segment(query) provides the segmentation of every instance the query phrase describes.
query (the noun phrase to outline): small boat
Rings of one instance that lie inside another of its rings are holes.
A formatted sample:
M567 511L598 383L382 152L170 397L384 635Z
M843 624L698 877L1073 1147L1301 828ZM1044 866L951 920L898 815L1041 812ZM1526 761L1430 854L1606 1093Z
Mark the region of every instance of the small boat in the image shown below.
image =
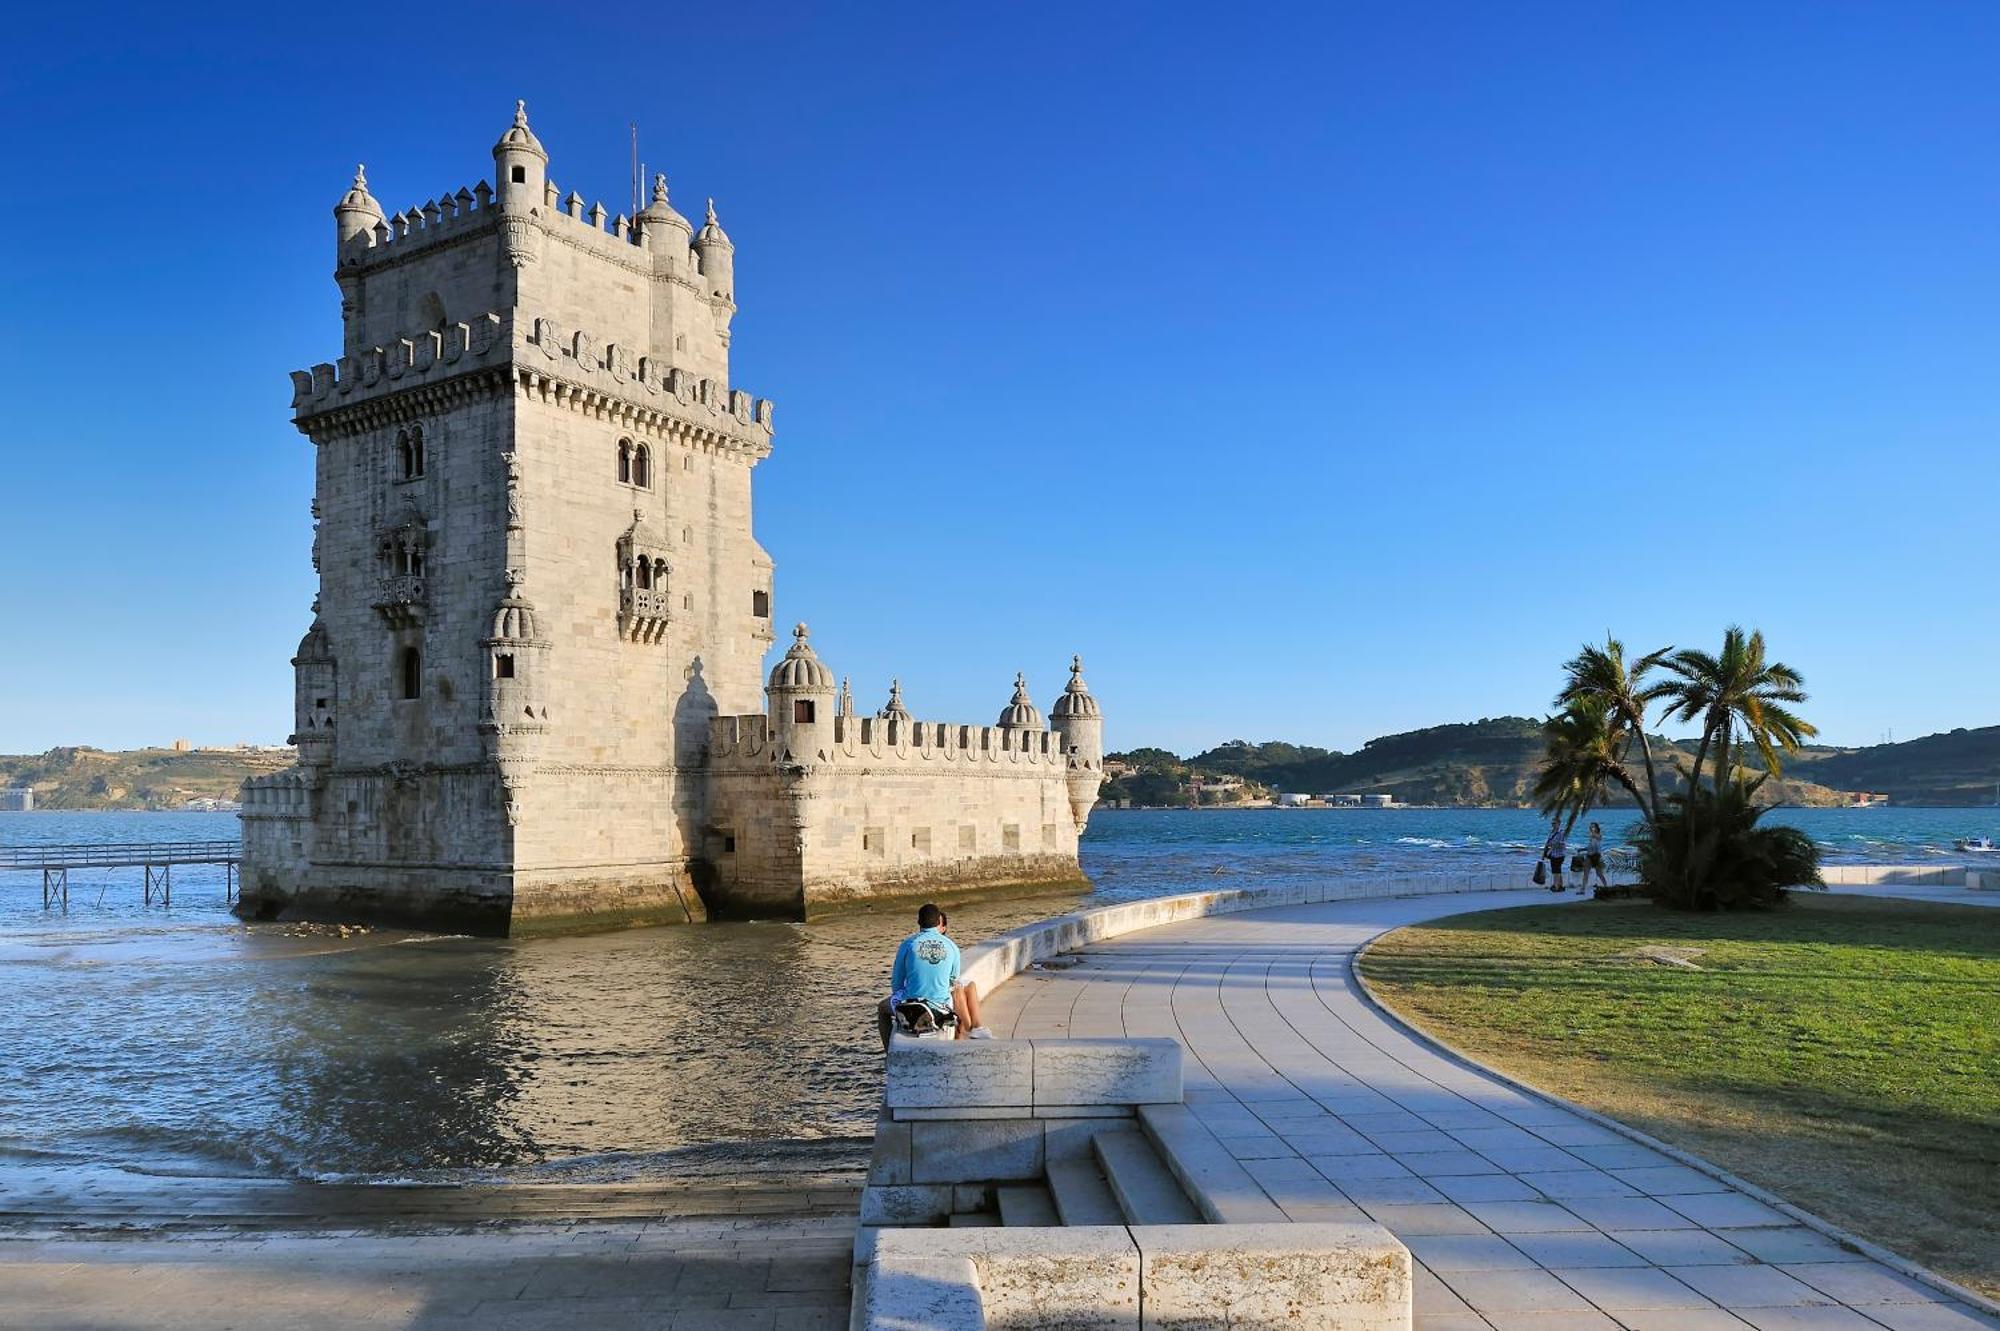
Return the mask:
M2000 853L2000 848L1991 837L1981 836L1977 837L1961 838L1954 841L1954 850L1964 853Z

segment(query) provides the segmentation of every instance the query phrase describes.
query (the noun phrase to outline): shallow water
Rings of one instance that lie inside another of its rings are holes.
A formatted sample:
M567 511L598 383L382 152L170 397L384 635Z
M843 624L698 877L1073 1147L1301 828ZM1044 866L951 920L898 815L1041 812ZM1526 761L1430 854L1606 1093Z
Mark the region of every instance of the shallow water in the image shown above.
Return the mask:
M624 1179L725 1171L846 1167L860 1161L881 1079L873 1016L894 943L910 928L906 909L799 923L737 923L525 941L236 923L222 905L221 870L177 869L172 908L142 906L138 869L76 871L68 913L42 911L36 874L0 874L0 992L7 1032L0 1068L0 1158L55 1163L90 1160L148 1173L343 1178ZM1523 878L1543 833L1536 814L1510 810L1099 812L1083 845L1094 890L953 905L953 933L964 943L1065 909L1189 890L1347 876L1461 875L1475 882ZM1830 860L1954 863L1953 837L2000 834L2000 809L1783 810L1822 844ZM63 841L200 839L235 835L234 814L0 814L0 845ZM1632 815L1605 813L1607 841L1618 842Z

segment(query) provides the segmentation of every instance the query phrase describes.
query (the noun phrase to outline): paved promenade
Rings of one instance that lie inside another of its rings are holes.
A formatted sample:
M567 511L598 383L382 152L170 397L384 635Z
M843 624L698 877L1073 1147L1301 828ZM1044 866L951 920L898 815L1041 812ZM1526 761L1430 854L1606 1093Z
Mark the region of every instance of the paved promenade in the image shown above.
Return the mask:
M1398 1235L1418 1260L1417 1325L1424 1331L1571 1331L1621 1327L1634 1331L1993 1331L1998 1321L1843 1247L1751 1197L1594 1123L1459 1064L1379 1015L1354 989L1348 968L1355 950L1383 931L1451 914L1552 900L1544 891L1294 906L1160 926L1092 946L1069 967L1026 972L988 997L986 1019L1001 1037L1174 1036L1187 1048L1187 1101L1293 1221L1374 1218Z
M832 1331L846 1326L854 1219L850 1216L796 1219L686 1218L643 1223L526 1225L459 1233L153 1234L138 1238L0 1239L0 1327L54 1331L143 1328L147 1331L331 1331L335 1328L407 1328L438 1331Z

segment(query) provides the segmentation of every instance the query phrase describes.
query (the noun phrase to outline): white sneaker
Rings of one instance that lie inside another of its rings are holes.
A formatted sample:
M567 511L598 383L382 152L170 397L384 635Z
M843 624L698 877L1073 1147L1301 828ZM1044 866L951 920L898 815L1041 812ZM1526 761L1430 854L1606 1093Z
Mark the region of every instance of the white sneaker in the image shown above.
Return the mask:
M994 1038L990 1030L982 1025L970 1029L967 1033L967 1038L975 1040Z

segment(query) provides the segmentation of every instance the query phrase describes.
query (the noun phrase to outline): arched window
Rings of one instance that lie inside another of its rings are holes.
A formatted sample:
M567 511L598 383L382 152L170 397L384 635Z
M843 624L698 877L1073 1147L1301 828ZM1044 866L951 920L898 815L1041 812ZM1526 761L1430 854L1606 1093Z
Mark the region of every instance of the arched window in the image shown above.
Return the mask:
M417 647L403 647L400 656L400 671L401 697L406 700L414 700L421 697L421 656Z
M642 590L650 589L652 585L651 568L649 561L642 555L636 558L634 567L636 586Z
M632 444L628 439L621 439L618 448L618 479L620 483L631 483L633 471Z
M640 488L651 488L651 466L650 449L641 443L635 447L632 460L631 477L633 483Z
M402 479L411 480L423 477L425 470L425 453L423 433L420 426L414 426L398 434L399 457Z

